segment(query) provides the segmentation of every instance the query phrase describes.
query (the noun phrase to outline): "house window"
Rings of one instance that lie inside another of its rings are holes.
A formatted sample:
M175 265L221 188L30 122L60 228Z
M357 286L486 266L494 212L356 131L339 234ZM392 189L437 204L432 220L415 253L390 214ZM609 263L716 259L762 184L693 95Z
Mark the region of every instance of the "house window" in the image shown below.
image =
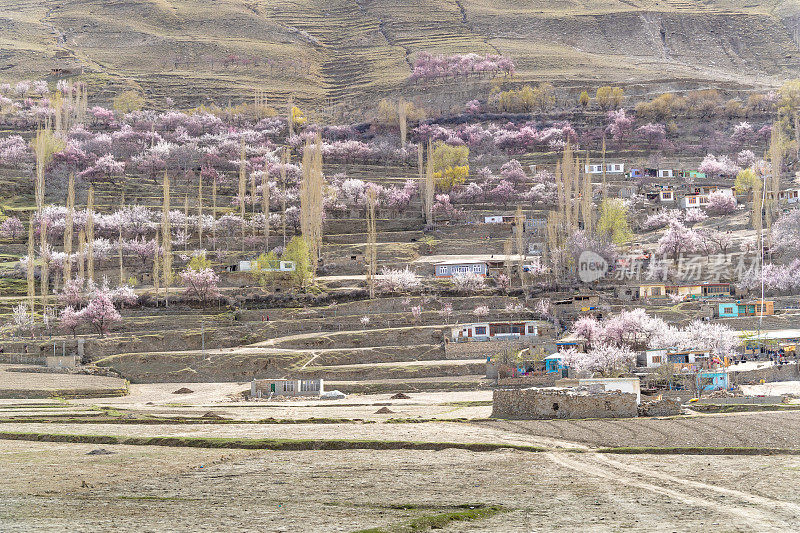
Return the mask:
M486 326L478 326L476 327L475 328L475 332L476 336L480 335L481 336L485 336L486 334Z
M537 335L537 330L536 326L532 325L528 325L527 328L527 334L530 335Z
M439 268L439 273L441 274L445 274L447 269L443 266L442 266L440 267Z
M651 290L651 295L654 296L661 296L661 288L659 287L652 287Z
M481 265L473 265L473 267L472 267L474 272L479 273L482 271Z
M733 307L725 307L723 310L724 313L727 314L731 314L734 312Z
M652 356L652 362L655 363L661 363L662 361L662 355Z

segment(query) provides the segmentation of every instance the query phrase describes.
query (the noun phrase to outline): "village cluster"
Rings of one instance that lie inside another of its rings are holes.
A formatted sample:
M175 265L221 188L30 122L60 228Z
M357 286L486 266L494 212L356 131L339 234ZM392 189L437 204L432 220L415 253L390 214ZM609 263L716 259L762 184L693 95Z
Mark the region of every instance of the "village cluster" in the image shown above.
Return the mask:
M593 387L575 398L592 398L599 386L636 392L636 402L670 399L673 411L708 394L742 395L739 386L763 375L791 377L796 371L799 215L796 125L800 96L795 81L764 97L747 122L733 124L729 139L699 126L667 134L663 125L649 122L636 128L633 118L607 102L591 115L581 95L584 131L563 122L484 113L482 102L469 101L462 125L451 129L444 118L428 120L414 103L383 101L372 123L317 126L290 100L285 117L260 99L237 107L158 111L142 109L136 94L124 93L114 101L116 109L92 106L86 84L61 81L55 88L42 81L0 86L1 122L12 133L0 138L0 161L8 186L3 206L5 320L3 346L6 362L71 361L85 371L109 371L131 380L182 381L183 356L238 347L250 355L244 370L219 367L201 379L271 379L269 387L252 385L251 396L261 399L287 394L324 394L323 380L368 382L383 378L427 379L458 376L471 388L480 361L486 361L484 384L498 389ZM347 337L328 338L319 348L343 355L306 358L305 348L319 345L292 336L313 331L351 332L365 337L358 346L405 346L382 361L360 356ZM146 342L151 332L178 327L166 317L177 312L187 328L202 329L200 337L164 335ZM732 155L694 156L698 148L679 149L685 138L733 151ZM150 351L159 362L160 376L138 365ZM273 357L254 347L265 341L281 353ZM536 415L569 417L569 408ZM396 361L399 370L379 366Z

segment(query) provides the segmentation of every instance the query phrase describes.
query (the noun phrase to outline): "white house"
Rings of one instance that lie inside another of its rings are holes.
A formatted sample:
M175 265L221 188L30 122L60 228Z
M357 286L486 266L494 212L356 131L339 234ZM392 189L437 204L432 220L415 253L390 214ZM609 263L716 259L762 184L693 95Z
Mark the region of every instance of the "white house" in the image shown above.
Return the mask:
M485 341L503 339L511 339L523 337L534 337L539 335L540 325L539 321L507 321L503 322L485 322L459 325L451 329L451 341L456 342Z
M439 263L434 266L435 277L451 277L457 274L465 274L470 272L484 276L488 275L488 266L486 262L480 261L470 262L447 262Z
M616 174L620 174L624 173L624 163L607 163L605 168L606 173ZM603 164L589 164L585 166L585 173L590 174L603 174Z
M251 383L251 397L256 398L275 396L318 396L324 393L324 383L323 379L254 379Z
M484 223L488 224L492 224L513 223L516 216L510 215L512 216L502 215L495 215L491 216L484 216Z
M641 351L637 355L637 366L651 368L659 367L660 366L667 361L668 348L659 348L657 349L649 349Z
M700 194L689 194L680 199L680 207L684 209L704 207L708 204L708 195Z
M271 262L265 270L275 272L291 272L295 271L295 265L293 261L276 260ZM253 270L256 265L256 261L244 260L240 260L238 266L238 270L242 272L248 272Z

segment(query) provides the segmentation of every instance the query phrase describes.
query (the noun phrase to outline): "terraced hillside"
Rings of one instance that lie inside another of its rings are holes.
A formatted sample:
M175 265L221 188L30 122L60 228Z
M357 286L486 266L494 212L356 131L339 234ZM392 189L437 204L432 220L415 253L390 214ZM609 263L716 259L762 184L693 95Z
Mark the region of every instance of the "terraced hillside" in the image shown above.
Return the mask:
M796 2L773 0L747 3L739 0L593 0L589 2L528 0L307 0L132 0L108 2L95 0L0 0L0 80L46 76L55 67L81 72L109 97L126 85L142 87L157 107L167 95L183 104L240 101L260 90L276 105L289 94L318 111L337 103L359 108L387 93L403 93L411 96L454 91L486 95L488 80L467 84L460 80L415 85L407 80L415 54L422 50L444 53L504 53L516 61L518 81L548 80L558 84L583 87L607 82L680 87L714 85L731 87L772 86L797 75L800 64L800 9Z

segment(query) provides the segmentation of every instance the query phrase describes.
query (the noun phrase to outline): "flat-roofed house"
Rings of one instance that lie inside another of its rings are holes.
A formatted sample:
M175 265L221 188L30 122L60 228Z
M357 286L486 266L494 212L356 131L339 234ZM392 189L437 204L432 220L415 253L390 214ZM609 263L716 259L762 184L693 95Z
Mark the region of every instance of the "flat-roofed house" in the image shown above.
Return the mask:
M470 272L484 276L488 275L488 263L481 261L467 261L463 262L457 261L452 262L442 262L434 265L435 273L435 277L451 277L457 274L464 274Z

